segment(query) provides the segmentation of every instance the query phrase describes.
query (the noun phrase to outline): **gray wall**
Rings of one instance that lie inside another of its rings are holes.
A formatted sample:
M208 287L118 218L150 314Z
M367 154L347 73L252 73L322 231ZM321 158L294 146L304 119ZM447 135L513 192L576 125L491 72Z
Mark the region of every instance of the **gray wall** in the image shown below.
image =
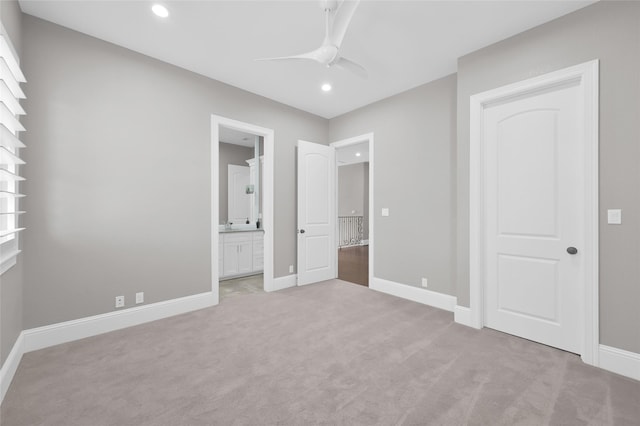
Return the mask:
M23 301L23 258L26 253L22 253L17 260L17 264L0 277L0 366L3 365L22 329ZM0 5L0 19L18 55L22 57L22 36L21 32L22 20L22 14L16 0L7 1L1 0Z
M421 277L428 277L430 290L455 295L454 271L455 187L453 163L455 152L456 78L454 75L424 85L330 120L330 139L334 141L374 131L374 198L375 236L374 273L376 277L414 286L421 286ZM390 217L381 217L380 212L384 206L390 209Z
M235 165L248 167L246 160L250 159L254 157L254 149L252 148L220 142L219 147L219 221L222 225L227 221L228 215L228 165Z
M640 148L640 13L640 2L601 2L461 58L458 62L458 145L457 153L458 175L458 268L457 295L459 304L469 306L469 227L469 97L473 94L545 73L595 59L600 59L600 330L602 344L640 353L640 265L640 175L639 170ZM621 208L623 212L623 226L606 225L607 208Z
M338 169L338 216L363 216L364 239L368 239L368 174L368 163L365 162L361 163L339 166Z
M114 311L114 296L124 295L129 308L136 292L144 291L147 304L208 291L211 287L211 207L210 159L211 113L275 129L275 276L288 275L288 264L295 264L295 146L298 139L328 141L328 121L312 115L59 26L25 15L23 20L24 68L29 80L27 87L26 156L26 220L29 231L24 240L25 252L24 327L29 328Z

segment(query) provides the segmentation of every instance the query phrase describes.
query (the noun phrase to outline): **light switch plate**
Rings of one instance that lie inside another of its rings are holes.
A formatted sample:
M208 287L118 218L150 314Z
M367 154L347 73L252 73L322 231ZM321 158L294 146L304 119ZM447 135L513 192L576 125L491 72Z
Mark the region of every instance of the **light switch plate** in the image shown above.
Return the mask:
M389 216L389 208L382 208L382 212L381 213L383 217L388 216Z
M622 224L622 213L621 209L609 209L607 212L608 224Z

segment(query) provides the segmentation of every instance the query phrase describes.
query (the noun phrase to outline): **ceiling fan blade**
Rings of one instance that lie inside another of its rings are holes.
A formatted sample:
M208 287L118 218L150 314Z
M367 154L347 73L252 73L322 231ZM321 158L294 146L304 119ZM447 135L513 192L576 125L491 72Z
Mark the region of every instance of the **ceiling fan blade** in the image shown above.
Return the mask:
M332 21L331 30L327 37L331 44L339 48L344 38L354 13L360 2L360 0L343 0L338 9L334 12Z
M358 64L352 61L342 57L341 57L333 64L336 66L349 71L365 79L369 78L368 77L368 73L365 68Z
M258 59L256 60L265 60L267 61L274 60L307 59L312 60L324 65L329 65L337 56L337 49L333 46L327 46L323 45L317 49L302 54L283 57L270 58Z
M265 58L253 59L256 61L272 61L293 60L308 59L313 60L317 60L316 58L315 51L313 52L309 52L297 55L278 57Z

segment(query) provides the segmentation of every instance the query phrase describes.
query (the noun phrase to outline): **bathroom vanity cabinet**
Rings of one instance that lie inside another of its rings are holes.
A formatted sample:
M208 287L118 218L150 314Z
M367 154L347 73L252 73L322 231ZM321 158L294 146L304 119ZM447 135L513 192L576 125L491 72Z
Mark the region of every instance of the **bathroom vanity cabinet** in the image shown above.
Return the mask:
M240 232L221 232L219 243L219 278L226 278L238 276L251 275L262 271L264 263L264 236L263 231L242 231Z

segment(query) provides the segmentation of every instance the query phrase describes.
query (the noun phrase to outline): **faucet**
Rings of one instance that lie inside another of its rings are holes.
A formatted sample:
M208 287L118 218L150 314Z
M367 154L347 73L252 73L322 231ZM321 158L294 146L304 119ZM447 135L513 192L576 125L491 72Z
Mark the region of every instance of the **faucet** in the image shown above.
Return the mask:
M234 224L227 219L225 223L225 230L230 230L232 225Z

